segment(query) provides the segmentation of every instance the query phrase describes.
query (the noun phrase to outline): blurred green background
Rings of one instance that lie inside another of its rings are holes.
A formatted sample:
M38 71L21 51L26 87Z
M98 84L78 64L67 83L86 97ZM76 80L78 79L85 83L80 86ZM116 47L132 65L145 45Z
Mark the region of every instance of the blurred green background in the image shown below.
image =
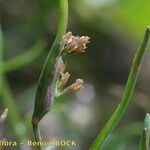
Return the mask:
M69 55L64 58L67 63L67 69L71 74L72 78L71 83L77 78L83 78L85 81L85 87L75 95L67 95L57 99L53 109L45 116L40 125L43 139L68 139L77 140L78 147L66 147L62 149L77 150L87 150L120 101L126 82L129 72L132 60L140 42L143 37L146 28L150 23L150 0L69 0L69 20L68 31L72 31L74 35L87 35L91 37L91 42L86 53L79 55ZM0 21L3 33L4 41L4 67L2 68L5 72L10 92L11 98L6 96L0 96L0 113L7 107L9 112L13 114L14 107L18 111L20 120L17 121L17 124L11 125L10 120L11 116L7 118L3 124L0 124L0 133L1 139L5 138L10 140L22 137L22 136L27 138L22 140L33 139L32 129L30 123L33 110L34 101L36 86L43 64L54 40L56 34L58 19L58 0L0 0ZM115 129L104 145L104 150L135 150L139 147L140 136L142 129L142 124L145 114L150 112L150 61L149 44L134 94L133 101L119 124ZM5 104L3 99L14 99L15 107L8 106ZM17 149L26 150L31 149L24 145ZM20 59L9 62L11 60L18 57L20 55ZM21 135L14 134L21 131ZM2 87L3 93L6 88ZM10 127L16 126L15 130ZM23 58L21 54L25 54Z

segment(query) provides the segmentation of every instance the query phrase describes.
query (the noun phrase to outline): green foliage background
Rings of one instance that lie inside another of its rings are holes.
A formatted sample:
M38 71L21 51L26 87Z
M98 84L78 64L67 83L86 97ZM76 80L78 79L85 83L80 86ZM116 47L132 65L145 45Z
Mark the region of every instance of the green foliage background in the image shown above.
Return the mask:
M85 89L76 96L64 96L57 100L57 103L53 109L45 118L41 123L42 135L46 140L51 137L64 138L69 138L77 140L79 145L78 149L88 149L94 139L117 105L122 95L129 71L132 59L147 26L150 25L150 0L69 0L69 24L68 31L72 31L76 35L87 35L91 37L91 42L85 55L74 56L70 55L65 58L67 63L67 68L71 73L74 80L79 77L84 79L86 83ZM24 121L27 128L27 137L32 138L32 131L30 123L32 113L35 94L35 88L42 66L52 44L56 34L58 15L58 1L52 0L0 0L0 20L2 28L4 40L4 59L5 61L3 71L7 67L6 75L13 97L15 105L19 112L20 118ZM149 89L150 84L149 57L149 51L145 58L133 99L133 102L124 116L122 120L105 144L104 150L114 150L137 149L140 140L140 136L142 129L142 122L146 112L150 112L149 105L150 94ZM0 125L1 137L12 139L17 139L9 125L11 126L7 118L4 124ZM11 60L32 50L34 51L12 63ZM0 109L2 113L5 106L0 96ZM86 95L91 92L88 96L92 97L90 100ZM88 119L83 120L84 117ZM47 132L45 128L49 130Z

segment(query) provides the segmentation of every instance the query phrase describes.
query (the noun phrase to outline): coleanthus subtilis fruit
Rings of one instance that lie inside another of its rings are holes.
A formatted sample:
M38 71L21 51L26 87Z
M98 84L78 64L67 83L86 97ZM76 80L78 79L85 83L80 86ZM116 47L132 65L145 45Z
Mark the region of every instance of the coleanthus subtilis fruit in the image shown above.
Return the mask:
M54 61L51 61L51 66L53 66L50 71L51 73L49 79L45 79L48 83L46 88L46 91L41 88L40 87L40 92L42 92L41 96L37 98L36 98L35 102L34 115L33 113L32 124L36 126L43 117L49 110L52 106L54 98L59 96L63 94L68 92L75 93L80 90L83 86L84 81L82 80L84 79L78 79L71 85L64 89L63 90L64 87L67 83L70 77L70 73L65 71L66 69L66 64L64 64L63 59L64 53L82 53L86 51L87 46L86 46L89 42L90 37L86 36L73 36L71 32L67 32L63 37L60 43L58 55L55 57Z

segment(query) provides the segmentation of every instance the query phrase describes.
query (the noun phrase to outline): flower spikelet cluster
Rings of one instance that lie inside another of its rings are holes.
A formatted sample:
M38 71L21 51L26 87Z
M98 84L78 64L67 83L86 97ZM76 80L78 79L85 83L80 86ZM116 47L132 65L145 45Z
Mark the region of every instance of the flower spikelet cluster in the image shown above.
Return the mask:
M61 93L60 91L62 90L63 91L68 92L68 91L72 93L76 93L77 92L82 88L84 83L83 79L76 79L76 81L65 89L66 90L63 90L62 89L67 83L70 78L70 73L66 71L66 64L64 64L62 57L65 52L70 53L82 53L86 51L87 47L87 45L90 41L90 37L86 36L74 36L73 37L72 32L68 32L63 36L61 44L61 52L59 56L56 59L55 67L56 69L58 81L57 84L59 84L55 87L59 88L55 91L59 91ZM62 94L58 94L56 95L60 95Z

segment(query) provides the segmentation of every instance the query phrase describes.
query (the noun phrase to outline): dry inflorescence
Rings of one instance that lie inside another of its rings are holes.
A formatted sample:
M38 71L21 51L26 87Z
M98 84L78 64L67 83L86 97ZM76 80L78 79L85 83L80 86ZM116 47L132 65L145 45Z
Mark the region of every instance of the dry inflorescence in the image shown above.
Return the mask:
M66 52L69 53L82 53L86 51L87 47L86 45L90 42L90 37L86 36L80 36L82 37L77 36L73 36L72 33L73 32L68 32L63 36L61 44L61 51L60 55L56 58L56 65L55 63L56 70L58 74L58 90L55 91L59 91L62 87L66 85L70 77L70 73L69 72L65 72L66 66L64 63L62 58L64 53ZM73 84L66 88L68 90L64 90L68 92L68 91L72 93L76 93L78 91L82 88L84 83L83 79L77 79Z
M73 36L72 33L73 32L68 32L67 34L63 36L63 39L62 40L64 44L65 42L64 51L68 51L66 52L70 53L74 52L75 53L80 53L85 52L86 48L88 47L85 45L91 41L89 41L90 37L86 36L80 36L82 37L77 36Z

